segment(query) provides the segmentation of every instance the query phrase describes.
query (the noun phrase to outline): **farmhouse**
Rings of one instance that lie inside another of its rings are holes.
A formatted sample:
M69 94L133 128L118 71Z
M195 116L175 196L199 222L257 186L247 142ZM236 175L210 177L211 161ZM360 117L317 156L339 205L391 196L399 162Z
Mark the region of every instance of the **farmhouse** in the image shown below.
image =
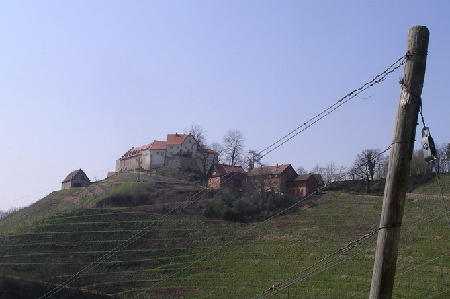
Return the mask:
M75 187L85 187L89 185L90 184L90 180L84 172L83 170L79 169L80 170L75 170L70 173L69 174L62 182L62 185L61 190L68 189Z
M272 193L280 195L287 194L296 197L301 197L306 196L316 191L319 186L323 184L322 177L318 174L313 174L297 175L297 174L290 164L277 165L275 166L263 166L250 170L247 175L247 191L255 191L259 193Z
M205 169L205 173L212 163L216 163L218 158L218 153L212 150L200 149L197 142L193 136L189 134L177 134L168 134L166 141L153 141L152 143L128 150L123 156L116 161L116 172L120 172L138 170L149 170L155 167L162 166L183 167L190 168Z
M320 175L308 174L303 174L305 175L300 175L298 176L294 179L288 182L288 190L291 195L295 197L301 197L306 196L316 191L319 186L320 184L321 186L321 177Z
M297 177L297 173L290 164L286 164L278 165L274 166L263 166L254 168L247 173L247 184L248 188L252 189L258 192L263 193L273 192L276 194L286 194L288 191L288 181L289 181Z
M244 180L246 176L245 170L240 166L235 166L223 164L213 164L210 169L208 173L208 187L212 189L217 189L224 188L228 189L232 191L237 191L242 190Z

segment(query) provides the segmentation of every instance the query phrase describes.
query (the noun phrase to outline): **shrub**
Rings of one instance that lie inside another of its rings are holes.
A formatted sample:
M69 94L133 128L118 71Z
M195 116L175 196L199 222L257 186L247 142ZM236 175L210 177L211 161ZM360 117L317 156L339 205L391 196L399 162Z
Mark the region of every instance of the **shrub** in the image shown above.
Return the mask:
M34 281L30 281L26 280L7 277L0 277L0 298L6 299L27 298L35 298L39 297L39 294L43 295L50 291L54 286L47 285ZM109 296L105 294L92 293L83 291L78 289L63 289L57 293L57 298L80 298L91 299L114 298L113 296Z
M270 216L271 212L275 212L284 208L292 204L295 200L291 197L285 196L273 198L269 196L256 194L257 195L239 195L226 191L219 191L214 198L206 199L203 203L204 215L207 217L221 219L229 221L246 222L256 221L264 219Z

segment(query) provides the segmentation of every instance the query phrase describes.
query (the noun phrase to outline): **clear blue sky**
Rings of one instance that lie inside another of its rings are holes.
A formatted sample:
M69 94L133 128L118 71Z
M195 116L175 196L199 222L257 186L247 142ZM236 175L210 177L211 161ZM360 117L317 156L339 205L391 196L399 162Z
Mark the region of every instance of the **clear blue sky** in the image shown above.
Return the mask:
M92 180L104 178L108 170L114 170L116 160L129 148L164 139L167 133L182 132L194 122L205 129L208 143L220 142L228 129L238 129L244 134L246 149L262 149L382 71L406 51L407 31L413 25L426 25L431 33L423 95L425 119L437 144L450 142L448 114L450 110L448 86L450 66L450 1L119 1L23 1L17 0L0 3L0 115L1 135L0 210L28 205L54 190L59 190L61 182L70 171L82 168ZM391 141L400 88L398 81L404 72L400 69L381 84L369 90L265 158L267 164L287 163L310 170L317 164L324 166L332 162L340 166L350 166L359 152L367 148L386 148Z

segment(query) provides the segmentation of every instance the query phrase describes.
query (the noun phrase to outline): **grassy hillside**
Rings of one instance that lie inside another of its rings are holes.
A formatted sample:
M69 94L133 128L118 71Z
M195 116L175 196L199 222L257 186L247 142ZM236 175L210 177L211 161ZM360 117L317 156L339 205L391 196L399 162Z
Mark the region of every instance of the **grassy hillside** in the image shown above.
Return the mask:
M112 295L121 298L154 298L172 297L185 298L238 298L255 296L274 286L274 290L263 293L279 298L367 298L371 278L376 235L351 250L337 251L378 226L382 198L375 196L363 196L332 191L310 199L298 207L272 220L248 223L232 222L208 218L203 215L208 204L214 198L203 198L180 212L170 212L172 208L184 203L190 204L191 196L203 188L176 174L158 174L141 175L138 183L135 176L110 178L83 190L56 192L38 203L0 222L3 234L0 247L0 271L5 279L25 278L31 283L54 286L69 279L71 288ZM407 199L402 231L394 298L422 298L440 293L435 298L445 298L450 285L450 230L446 222L442 200L432 197ZM41 287L35 298L45 295ZM80 270L84 274L75 276ZM136 234L141 238L133 239Z
M413 190L413 193L418 194L437 195L441 195L441 189L443 194L446 196L450 196L450 176L449 172L444 174L439 174L438 177L434 176L429 180L423 184L422 184Z

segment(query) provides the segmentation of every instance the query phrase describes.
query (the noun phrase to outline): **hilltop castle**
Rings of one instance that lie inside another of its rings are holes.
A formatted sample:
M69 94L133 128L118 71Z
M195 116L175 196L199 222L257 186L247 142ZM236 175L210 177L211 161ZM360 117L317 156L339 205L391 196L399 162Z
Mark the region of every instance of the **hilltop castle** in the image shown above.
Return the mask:
M210 166L218 161L218 153L212 150L199 147L199 144L191 134L177 134L167 134L167 141L158 141L156 140L149 144L130 149L120 158L116 162L116 172L132 171L140 169L147 170L160 166L182 167L187 168L197 169L205 173L209 170Z

